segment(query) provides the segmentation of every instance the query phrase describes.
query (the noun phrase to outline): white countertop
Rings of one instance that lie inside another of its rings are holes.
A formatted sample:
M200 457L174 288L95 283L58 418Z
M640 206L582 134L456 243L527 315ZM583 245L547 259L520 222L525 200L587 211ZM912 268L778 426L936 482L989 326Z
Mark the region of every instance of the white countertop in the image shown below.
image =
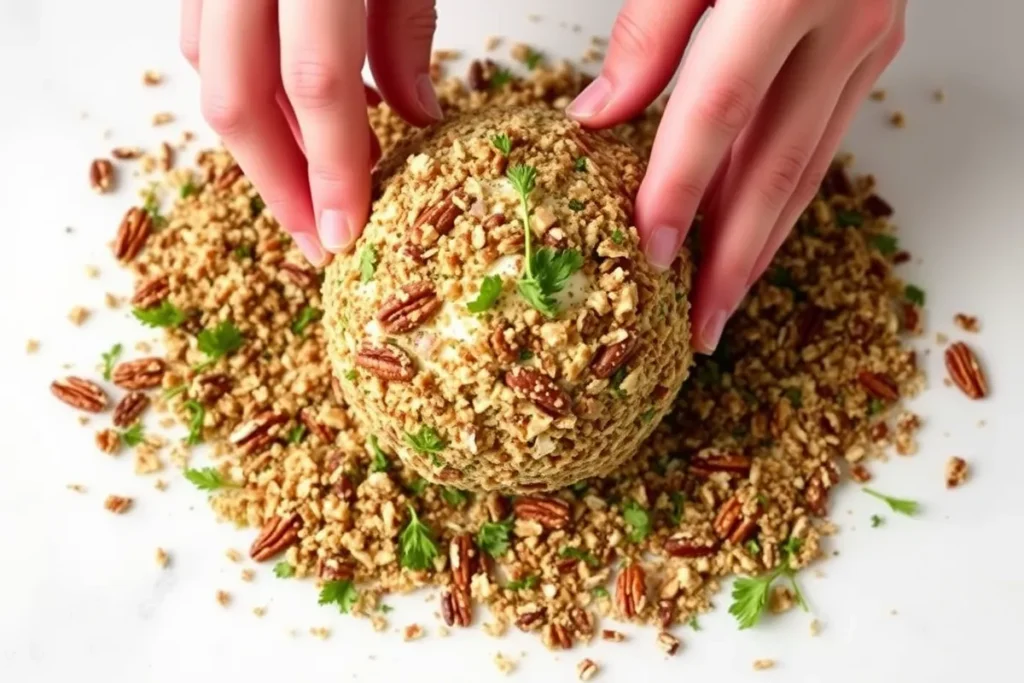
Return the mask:
M0 199L7 259L0 271L0 420L4 435L0 452L0 680L16 683L41 681L318 680L482 682L500 678L491 660L498 651L519 660L518 680L572 681L576 662L587 655L603 666L597 681L651 680L887 682L1020 681L1018 638L1024 631L1024 597L1021 482L1024 478L1024 87L1024 4L1012 0L911 2L907 48L880 81L890 95L885 103L866 102L845 144L896 208L901 240L916 258L900 272L926 290L930 389L912 405L926 418L919 454L875 469L878 489L922 501L925 513L915 520L888 514L885 527L869 528L879 503L846 485L835 496L833 510L843 532L831 542L840 555L821 565L824 578L807 571L802 584L824 632L811 639L808 615L797 610L740 633L728 613L725 592L698 634L682 629L683 651L669 660L656 649L652 630L623 629L635 636L626 645L601 643L554 655L517 631L498 641L475 629L409 643L318 605L310 583L276 580L266 568L248 585L223 551L247 548L253 533L215 524L203 496L171 470L166 494L132 472L130 457L109 458L92 446L92 431L50 396L48 386L65 362L89 370L112 342L138 340L139 329L126 312L105 310L103 292L129 292L130 279L114 265L107 247L129 196L99 199L87 188L87 163L113 146L160 140L147 121L158 110L174 111L183 127L206 131L198 116L197 81L177 53L177 2L0 0ZM526 40L553 54L578 57L589 35L607 33L618 2L481 2L442 0L437 45L477 52L489 33ZM946 385L934 332L962 336L950 319L959 310L980 316L984 331L974 339L992 383L992 398L975 404ZM388 599L394 629L416 621L436 632L435 603L415 597ZM965 488L947 493L942 482L945 459L954 453L970 460L974 476ZM136 509L120 518L101 509L108 492L136 496ZM72 327L65 315L77 303L97 311L82 329ZM165 87L142 89L141 72L151 66L169 74ZM907 129L897 131L885 123L892 107L906 112ZM163 571L153 561L157 545L169 549L173 564ZM776 669L755 674L750 665L755 658L775 658ZM218 588L235 596L229 610L215 604ZM309 636L311 625L333 630L326 642ZM42 340L38 355L24 354L29 337ZM86 263L102 268L100 280L86 279ZM559 26L561 20L585 26L578 35ZM89 487L84 496L65 489L72 481ZM940 86L948 95L941 105L930 96ZM250 613L257 604L269 607L262 620Z

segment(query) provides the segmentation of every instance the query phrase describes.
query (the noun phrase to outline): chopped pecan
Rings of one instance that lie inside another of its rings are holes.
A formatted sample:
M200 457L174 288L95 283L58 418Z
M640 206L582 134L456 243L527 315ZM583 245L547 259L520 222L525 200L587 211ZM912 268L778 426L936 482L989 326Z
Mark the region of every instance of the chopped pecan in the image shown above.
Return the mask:
M368 343L364 343L357 354L355 361L356 365L367 370L381 379L388 381L408 382L416 373L417 369L411 358L401 349L393 345L372 345Z
M91 381L77 377L70 376L60 380L56 380L51 383L51 393L66 404L88 412L98 413L103 411L108 406L108 397L101 387Z
M449 559L452 578L456 588L468 592L472 578L478 567L478 553L471 535L464 533L456 536L451 540L449 548Z
M843 165L839 164L834 164L827 173L822 183L822 191L825 197L829 198L837 195L848 196L853 194L853 185Z
M868 394L873 397L891 403L897 401L900 396L898 384L892 378L885 374L866 371L861 371L858 375L858 380Z
M756 529L758 513L747 518L742 511L743 506L737 494L723 504L720 508L713 523L713 528L718 537L724 540L728 540L734 544L739 545L749 539Z
M263 450L275 439L271 433L274 427L287 422L288 416L268 409L259 413L249 420L243 423L230 434L229 439L232 444L243 449L247 453L252 454Z
M478 60L473 60L469 67L467 75L467 82L471 90L481 92L488 89L489 83L485 77L483 64Z
M885 200L875 194L871 194L863 200L863 207L869 214L875 217L888 217L893 215L894 211L892 206Z
M801 313L797 323L797 331L796 338L797 348L802 348L806 346L815 339L820 332L824 324L826 317L826 313L824 309L812 304Z
M123 262L130 261L135 258L142 249L152 229L152 221L149 213L139 207L131 207L123 217L113 244L113 252L116 258Z
M467 198L466 194L460 189L456 188L450 191L441 201L421 212L414 223L411 233L416 244L431 244L436 238L447 234L453 229L456 219L463 214ZM432 229L432 234L428 234L426 230L429 225Z
M662 599L658 601L657 608L658 622L661 628L665 629L671 626L675 619L676 613L676 604L674 600L670 599Z
M335 557L327 559L322 558L318 560L317 567L317 576L324 581L333 581L352 580L355 574L355 570L352 562L343 557Z
M514 503L514 512L516 517L520 519L538 522L544 527L550 530L562 529L568 526L571 518L570 505L561 499L538 496L522 496L517 498Z
M550 649L570 649L573 643L573 639L569 630L560 624L552 622L546 625L542 634L542 642Z
M125 497L111 494L113 495L108 495L104 502L105 509L115 514L125 514L131 507L133 503L133 499L129 497Z
M546 614L546 610L541 606L533 610L525 612L519 615L515 622L517 627L523 631L530 631L540 624Z
M752 463L752 458L741 454L715 448L705 448L698 452L690 461L689 471L696 476L706 478L715 473L722 472L744 476L749 475Z
M347 474L341 474L335 483L332 488L341 500L349 502L355 501L356 497L356 488L351 479Z
M130 302L135 306L144 309L152 308L160 304L169 294L169 279L167 275L158 275L141 282L137 285Z
M200 376L196 381L198 398L205 405L213 405L225 394L229 392L233 387L233 380L229 375L222 373L212 373Z
M967 462L962 458L957 456L953 456L948 459L945 469L945 479L947 488L955 488L962 484L967 478L969 469Z
M603 629L601 635L603 640L614 642L625 642L626 636L621 632L610 629Z
M660 649L667 655L672 656L678 652L680 646L680 642L676 637L665 631L661 631L657 637L657 642Z
M569 618L577 635L584 639L590 638L594 633L594 617L590 611L579 606L574 606L568 612Z
M168 171L174 166L175 153L173 148L166 141L161 143L157 155L157 159L161 170Z
M112 420L114 425L121 428L126 428L136 422L143 411L147 408L150 403L149 397L145 394L139 391L132 391L121 399L115 407Z
M162 382L166 369L166 363L159 357L148 357L118 364L112 372L112 380L114 384L122 388L136 390L147 389L159 386Z
M904 302L902 306L902 329L911 334L916 334L921 331L920 324L920 313L918 307L909 302Z
M506 372L504 376L506 384L522 398L530 401L546 412L555 416L562 416L570 413L572 408L570 396L558 386L553 379L535 369L518 366Z
M514 362L518 357L520 347L514 338L510 341L507 336L512 331L508 328L500 326L495 328L491 336L491 346L496 356L503 362Z
M686 534L680 533L670 537L665 541L664 548L667 554L674 557L684 558L701 557L713 554L717 548L717 543L707 539L691 538Z
M945 356L945 364L951 379L965 395L974 400L984 398L988 393L988 388L985 376L972 349L963 342L955 342L946 349Z
M305 408L299 412L299 420L307 429L309 433L316 436L324 443L329 445L334 443L337 436L337 430L318 421L310 408Z
M859 483L866 483L872 479L872 475L868 469L862 465L858 464L850 468L850 477Z
M600 379L606 379L610 377L629 360L636 350L637 344L636 337L631 331L626 338L612 345L602 347L595 355L592 365L593 374Z
M229 190L243 175L242 169L236 164L232 164L221 171L217 177L214 184L216 189L221 190Z
M954 323L961 329L967 332L976 333L980 330L980 324L977 317L962 313L956 313L954 316Z
M404 333L416 328L430 319L442 305L442 301L436 294L434 287L430 282L422 281L404 286L400 293L393 295L387 299L377 317L384 330L390 333Z
M576 668L577 676L580 681L589 681L598 673L599 669L598 665L592 660L588 658L585 658L578 662Z
M101 194L108 192L112 189L114 181L114 167L110 160L103 158L97 158L91 162L89 173L90 185L93 190Z
M280 265L281 276L290 281L297 286L308 289L317 288L319 284L319 280L317 274L311 270L290 262L285 262Z
M117 431L113 429L108 428L96 432L95 437L96 446L103 452L112 455L117 453L121 447L121 438Z
M804 498L809 509L818 516L824 516L827 512L829 490L840 480L840 472L837 466L832 460L828 460L809 477L804 493Z
M642 613L647 603L646 586L646 579L644 571L640 565L634 562L621 569L616 581L615 601L619 613L626 618L632 618Z
M446 588L441 595L441 610L445 623L449 626L468 627L471 623L472 613L469 594L465 591L458 588L450 589Z
M301 523L301 519L297 512L285 518L276 515L270 518L264 525L260 533L251 546L249 552L252 559L258 562L266 561L286 549L298 540L298 534Z
M111 156L119 160L133 160L142 157L144 153L143 149L137 146L119 146L111 149Z

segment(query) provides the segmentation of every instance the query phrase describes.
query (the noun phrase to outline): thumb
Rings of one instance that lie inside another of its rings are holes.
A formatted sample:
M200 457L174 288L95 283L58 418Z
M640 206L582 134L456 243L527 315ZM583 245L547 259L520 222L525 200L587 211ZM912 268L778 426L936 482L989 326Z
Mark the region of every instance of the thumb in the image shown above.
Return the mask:
M436 24L436 13L434 0L369 0L367 8L367 33L369 66L382 97L402 118L415 125L423 126L443 118L429 74L432 41Z

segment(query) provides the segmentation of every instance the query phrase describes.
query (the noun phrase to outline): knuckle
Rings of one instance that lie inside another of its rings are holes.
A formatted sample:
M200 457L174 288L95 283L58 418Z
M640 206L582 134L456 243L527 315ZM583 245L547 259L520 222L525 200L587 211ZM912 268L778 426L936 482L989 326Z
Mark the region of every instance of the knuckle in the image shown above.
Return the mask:
M241 130L245 124L247 116L245 103L243 98L218 92L203 91L201 99L201 111L204 118L216 132L224 136L228 136Z
M335 102L341 89L340 78L337 70L321 61L313 59L298 59L288 66L284 76L284 88L290 99L301 107L314 109L323 107Z
M613 26L610 36L610 44L616 52L633 57L640 57L651 52L651 33L627 11L623 11L618 16Z
M700 120L730 135L736 135L753 115L756 98L754 85L741 79L736 79L731 83L713 86L701 95L696 106L696 114Z
M788 199L793 196L809 160L809 153L800 147L790 147L783 151L770 161L764 174L758 186L758 191L769 207L776 208L783 206Z

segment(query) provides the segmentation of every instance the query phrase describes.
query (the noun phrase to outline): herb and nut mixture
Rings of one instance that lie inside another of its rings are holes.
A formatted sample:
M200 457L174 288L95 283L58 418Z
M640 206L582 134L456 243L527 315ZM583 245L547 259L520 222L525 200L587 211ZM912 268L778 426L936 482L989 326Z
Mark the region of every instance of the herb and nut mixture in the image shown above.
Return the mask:
M799 571L822 557L821 538L837 531L828 519L830 490L846 477L865 484L887 448L911 455L921 419L899 406L924 385L908 336L918 331L924 291L903 284L892 267L910 259L890 231L891 207L875 193L871 177L851 178L842 162L836 164L764 277L728 324L719 350L695 359L688 381L663 393L649 377L616 379L630 354L608 360L609 372L594 357L621 341L632 323L668 342L648 351L680 378L691 361L684 338L688 265L657 281L636 256L628 192L617 191L611 181L638 182L629 174L613 176L598 156L617 153L639 175L649 153L662 106L615 130L632 153L610 137L581 133L557 113L587 83L568 65L535 65L529 79L520 79L491 61L472 63L467 85L454 78L438 84L449 121L424 142L384 104L369 111L385 152L408 144L433 153L390 156L397 168L379 171L381 197L360 250L321 273L306 264L230 156L223 150L202 150L194 168L172 168L161 182L146 187L140 205L128 209L112 243L113 254L137 275L132 314L144 325L164 330L164 353L139 355L118 345L102 355L95 379L64 376L51 385L57 399L86 413L113 412L113 427L101 427L97 444L110 453L125 447L138 451L137 472L151 474L163 467L164 448L186 479L208 494L218 517L256 530L248 555L282 579L312 577L321 604L386 625L384 595L434 585L440 589L438 612L449 628L484 622L485 631L498 636L511 627L535 633L553 650L598 638L613 643L625 639L610 620L651 624L659 647L669 656L683 652L681 624L699 630L698 618L728 577L737 575L728 611L748 629L769 609L807 608ZM572 411L591 399L600 411L626 410L651 432L636 456L605 476L591 462L576 471L586 478L562 489L508 494L511 479L488 479L461 463L455 477L442 476L455 461L454 442L464 439L433 405L417 406L398 434L372 415L408 382L431 383L467 425L490 408L473 406L458 387L473 387L478 376L460 376L462 355L441 361L445 373L422 372L418 332L449 308L484 328L509 327L499 335L479 334L457 352L467 356L462 366L493 384L503 405L540 407L516 418L497 411L492 426L567 438L578 426L559 423L561 403L547 404L551 387L536 377L559 377L580 390ZM952 382L971 400L987 395L988 385L974 350L963 341L945 351ZM569 319L558 289L581 270L601 284ZM180 443L143 433L139 421L148 411L169 414L188 429ZM880 512L915 515L919 506L869 487ZM967 463L958 457L947 464L945 480L950 488L966 481ZM117 172L96 164L90 181L102 192ZM111 494L104 506L113 513L128 513L133 500ZM190 449L202 443L209 447L210 463L190 463ZM386 343L367 355L363 344L368 326ZM599 673L595 660L578 662L582 680ZM487 266L508 256L512 265L499 273ZM157 563L167 565L168 550L157 550ZM339 326L330 345L324 325ZM226 591L216 593L223 605L231 603Z

